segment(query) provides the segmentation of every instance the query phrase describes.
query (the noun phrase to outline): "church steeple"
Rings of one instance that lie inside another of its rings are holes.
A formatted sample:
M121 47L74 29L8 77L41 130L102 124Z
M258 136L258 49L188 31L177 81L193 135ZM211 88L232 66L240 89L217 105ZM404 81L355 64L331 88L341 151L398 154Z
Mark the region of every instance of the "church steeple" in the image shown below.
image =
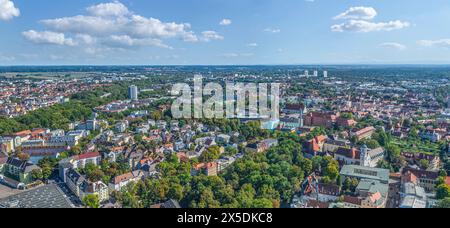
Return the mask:
M360 165L366 167L370 167L371 165L371 159L369 153L369 147L368 149L367 145L363 145L360 149Z

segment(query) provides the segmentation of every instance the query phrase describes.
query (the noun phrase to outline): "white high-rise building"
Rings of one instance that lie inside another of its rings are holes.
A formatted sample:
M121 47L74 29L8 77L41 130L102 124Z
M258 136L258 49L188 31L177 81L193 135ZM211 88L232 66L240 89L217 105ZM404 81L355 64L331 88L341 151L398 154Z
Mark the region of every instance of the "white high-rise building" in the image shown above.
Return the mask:
M307 77L309 76L309 71L307 70L304 71L304 76Z
M323 71L323 75L325 79L326 78L328 77L328 71Z
M133 85L129 87L128 92L128 96L130 100L138 100L138 87L134 85Z
M314 71L314 77L318 77L318 71Z

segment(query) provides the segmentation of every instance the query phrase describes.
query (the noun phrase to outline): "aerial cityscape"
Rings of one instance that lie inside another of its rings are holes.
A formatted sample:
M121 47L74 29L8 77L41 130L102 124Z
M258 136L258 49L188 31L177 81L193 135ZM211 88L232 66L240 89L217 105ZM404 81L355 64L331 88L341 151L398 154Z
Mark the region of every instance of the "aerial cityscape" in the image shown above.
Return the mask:
M231 208L236 209L293 208L450 208L450 38L444 40L449 28L431 29L430 25L436 20L449 21L450 9L446 1L437 0L432 7L421 1L407 1L424 10L418 17L413 6L395 14L404 0L384 4L369 0L361 2L325 3L321 0L293 1L277 4L275 0L260 1L242 0L235 6L224 0L170 0L178 5L170 12L171 5L162 1L66 1L58 3L42 0L61 12L30 12L42 6L20 0L0 0L0 154L0 208ZM300 20L296 12L307 16L320 8L324 18L299 22L303 28L292 28L296 23L286 22L291 17ZM221 9L201 15L195 13L214 6ZM320 32L315 39L300 29ZM233 12L234 7L242 7L248 16ZM264 214L265 222L272 222L272 216ZM191 13L181 12L183 7L192 9ZM205 24L205 17L215 22ZM204 218L207 225L213 218ZM182 223L190 222L185 216Z

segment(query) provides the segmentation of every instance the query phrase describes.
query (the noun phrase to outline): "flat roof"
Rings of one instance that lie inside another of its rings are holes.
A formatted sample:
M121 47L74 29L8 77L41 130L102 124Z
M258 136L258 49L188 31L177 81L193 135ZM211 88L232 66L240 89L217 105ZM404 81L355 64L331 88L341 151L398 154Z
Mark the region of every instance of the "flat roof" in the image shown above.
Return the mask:
M71 208L73 207L68 198L58 186L53 184L40 187L11 196L0 200L0 208L62 208Z
M390 171L386 169L373 168L354 165L344 165L341 170L340 174L345 176L356 177L363 179L378 180L382 182L387 183L389 182L389 177Z

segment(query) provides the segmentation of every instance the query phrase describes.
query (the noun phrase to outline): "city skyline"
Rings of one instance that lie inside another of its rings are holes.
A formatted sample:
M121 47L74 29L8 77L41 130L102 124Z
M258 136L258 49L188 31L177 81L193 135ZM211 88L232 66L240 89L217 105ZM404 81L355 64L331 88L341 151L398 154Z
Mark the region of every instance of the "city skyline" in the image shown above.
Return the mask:
M47 0L36 2L26 2L22 0L1 0L0 29L4 35L0 38L0 65L193 65L225 65L320 64L449 64L450 30L435 25L449 21L450 7L442 0L435 1L431 4L419 0L411 1L401 0L387 3L373 0L361 1L348 0L337 3L320 0L286 1L281 5L274 1L225 1L221 0L207 1L134 1L130 0L114 1L89 1L51 2Z

